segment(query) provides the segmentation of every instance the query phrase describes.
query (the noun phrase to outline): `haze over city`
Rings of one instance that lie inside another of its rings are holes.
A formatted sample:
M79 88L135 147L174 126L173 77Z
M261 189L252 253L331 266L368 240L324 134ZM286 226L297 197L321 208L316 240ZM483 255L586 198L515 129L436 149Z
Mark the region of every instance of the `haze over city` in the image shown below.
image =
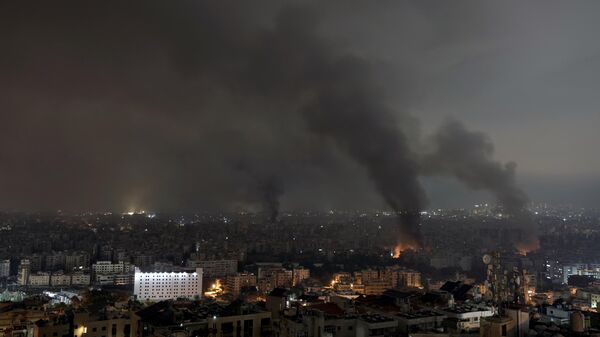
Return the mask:
M49 3L27 4L4 2L2 12L1 101L2 119L0 180L2 209L126 210L130 208L176 210L260 208L260 181L275 176L280 185L282 206L287 209L388 208L367 168L326 130L318 130L307 116L307 96L343 81L345 91L360 90L372 107L363 113L388 128L402 130L412 153L425 153L431 135L450 118L460 121L468 130L485 134L489 156L501 163L516 162L518 182L533 200L593 207L598 185L597 133L596 88L595 3L525 3L464 1L458 4L425 2L271 2L258 6L244 3L224 4L185 1L167 5L163 3L71 3L62 7ZM482 200L494 202L494 195L474 193L438 173L421 175L431 207L468 207ZM348 142L374 138L369 125L352 126L348 107L335 106L330 123L338 130L348 130Z
M136 1L0 1L0 337L108 337L157 337L364 337L597 337L600 333L600 211L599 102L600 1L411 1L266 0L250 1L158 0Z

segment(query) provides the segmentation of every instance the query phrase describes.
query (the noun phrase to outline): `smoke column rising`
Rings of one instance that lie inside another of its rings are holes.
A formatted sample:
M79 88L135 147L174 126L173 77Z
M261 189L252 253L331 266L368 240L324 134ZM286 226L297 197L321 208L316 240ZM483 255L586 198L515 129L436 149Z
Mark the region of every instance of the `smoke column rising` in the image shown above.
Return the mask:
M287 7L268 20L250 13L252 5L242 1L227 3L191 1L106 1L95 2L67 1L59 2L2 2L0 9L0 36L8 53L0 53L0 102L2 125L9 126L0 135L0 185L4 199L26 208L47 207L85 209L117 209L124 195L142 195L146 208L195 209L209 205L217 209L237 199L262 204L272 220L277 217L283 186L303 178L310 182L308 171L325 166L319 158L331 160L338 154L359 164L381 197L399 216L401 243L422 247L418 213L428 202L418 178L424 174L451 174L474 189L488 189L514 215L522 210L526 199L514 181L514 168L491 161L492 146L483 134L467 132L457 123L446 124L434 139L440 148L421 162L409 145L401 124L411 102L402 102L393 109L388 105L384 86L375 77L371 61L357 56L319 35L317 15L309 8ZM255 174L232 168L231 161L244 160ZM334 181L340 170L327 172ZM251 186L250 196L240 186Z
M428 139L433 149L430 153L424 155L421 161L422 174L447 175L454 177L471 189L488 191L494 195L498 202L511 217L511 221L519 222L525 229L525 236L519 244L523 248L537 248L538 242L536 227L527 211L528 198L523 190L517 186L515 175L516 164L512 162L503 164L493 159L494 147L487 134L467 130L463 124L453 119L449 119Z

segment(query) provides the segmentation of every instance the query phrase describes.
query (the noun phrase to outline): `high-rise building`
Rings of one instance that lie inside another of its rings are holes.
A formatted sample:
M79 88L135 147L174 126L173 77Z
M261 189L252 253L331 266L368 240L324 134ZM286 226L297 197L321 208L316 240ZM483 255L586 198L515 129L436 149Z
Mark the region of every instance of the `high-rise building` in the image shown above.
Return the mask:
M151 266L154 262L154 256L152 255L147 255L142 254L134 256L134 261L133 261L136 266L141 267L146 267Z
M46 272L37 272L37 273L29 275L28 285L31 286L36 287L49 286L50 284L50 274Z
M90 263L90 258L88 252L73 252L65 255L65 271L70 272L76 270L88 268Z
M135 269L134 294L138 300L143 301L151 300L156 301L183 298L193 299L201 297L202 289L202 282L203 270L197 267L194 272L143 272L138 268Z
M401 287L415 288L419 288L422 286L421 281L421 273L416 271L410 270L404 270L398 272L398 286Z
M61 252L57 252L59 253L55 253L48 255L46 255L45 260L45 270L50 271L62 270L65 266L65 255Z
M75 286L79 285L81 286L85 285L89 285L91 282L91 278L90 274L86 274L82 272L76 272L71 275L71 285Z
M19 266L18 273L18 284L22 286L26 286L28 284L29 276L31 272L31 268L30 261L27 259L22 259Z
M237 260L214 260L200 261L188 260L187 266L191 268L202 268L205 277L209 278L213 278L224 277L228 275L234 275L237 271Z
M112 263L111 261L98 261L97 263L92 265L93 276L95 284L104 285L127 285L133 283L133 278L134 266L127 262Z
M92 265L92 269L95 274L114 274L129 273L134 271L134 266L127 262L112 263L111 261L98 261L97 263Z
M310 276L310 270L306 268L294 268L292 272L292 284L293 286L297 285L303 281L304 280L309 278Z
M239 296L243 287L257 286L257 278L255 274L251 273L238 273L235 275L230 275L226 277L225 287L225 291L235 296Z
M70 286L71 284L71 275L65 274L61 272L55 272L57 273L53 273L50 277L50 284L53 286Z
M42 269L43 256L42 256L38 254L34 254L26 257L26 258L29 262L29 267L30 272L34 272L41 271Z
M0 260L0 278L4 278L9 276L10 274L10 260Z
M593 264L578 263L574 264L564 265L562 269L563 279L563 283L567 284L569 276L573 275L577 275L592 276L596 278L600 279L600 264Z

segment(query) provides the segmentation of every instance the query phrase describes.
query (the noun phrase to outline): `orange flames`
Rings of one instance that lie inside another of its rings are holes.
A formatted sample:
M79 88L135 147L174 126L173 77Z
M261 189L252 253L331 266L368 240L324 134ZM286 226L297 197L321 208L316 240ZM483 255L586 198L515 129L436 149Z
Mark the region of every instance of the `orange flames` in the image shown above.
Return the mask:
M394 247L393 251L392 256L394 259L399 258L404 251L416 251L418 248L418 246L413 244L407 243L399 243Z

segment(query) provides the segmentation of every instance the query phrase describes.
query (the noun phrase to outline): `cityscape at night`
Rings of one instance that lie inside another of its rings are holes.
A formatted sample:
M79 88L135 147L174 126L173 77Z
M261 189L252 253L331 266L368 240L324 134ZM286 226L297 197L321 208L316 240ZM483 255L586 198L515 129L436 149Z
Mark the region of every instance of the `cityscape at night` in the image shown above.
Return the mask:
M259 0L255 1L155 0L0 1L0 337L600 337L600 157L596 145L600 143L600 43L600 2L584 0L397 0Z

